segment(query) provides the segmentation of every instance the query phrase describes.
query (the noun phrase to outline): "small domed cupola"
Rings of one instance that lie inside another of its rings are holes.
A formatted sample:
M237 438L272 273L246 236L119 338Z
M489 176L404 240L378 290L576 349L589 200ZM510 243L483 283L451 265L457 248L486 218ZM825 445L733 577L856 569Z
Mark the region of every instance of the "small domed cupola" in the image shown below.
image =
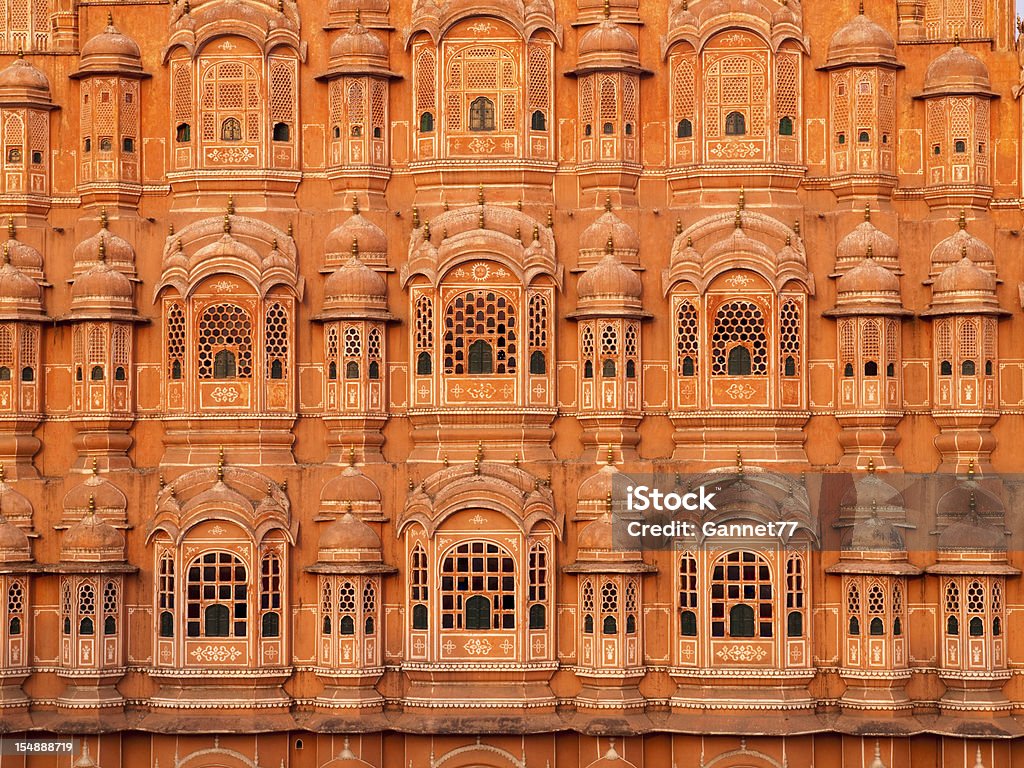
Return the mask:
M69 77L76 78L94 75L105 75L114 74L124 76L149 77L143 71L139 46L132 38L118 30L114 24L112 16L108 13L106 26L104 30L87 41L81 49L79 70Z

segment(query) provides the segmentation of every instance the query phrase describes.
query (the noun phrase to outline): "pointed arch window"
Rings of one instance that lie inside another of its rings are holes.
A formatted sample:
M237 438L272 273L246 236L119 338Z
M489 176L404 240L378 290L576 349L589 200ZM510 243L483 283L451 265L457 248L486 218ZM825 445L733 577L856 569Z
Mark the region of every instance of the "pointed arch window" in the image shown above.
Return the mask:
M188 637L246 637L248 628L248 576L246 567L239 558L230 552L215 551L203 553L190 563L186 575L186 633Z
M516 625L516 577L515 560L503 547L488 541L469 541L457 545L441 560L441 620L443 629L514 629Z
M242 130L241 123L236 117L229 117L224 120L221 125L221 140L230 142L241 141L242 137Z
M769 638L773 636L773 584L771 568L765 559L755 552L741 550L727 553L716 561L712 569L711 600L711 628L713 637Z
M728 136L741 136L746 134L746 117L740 112L734 111L727 114L725 124L725 134Z

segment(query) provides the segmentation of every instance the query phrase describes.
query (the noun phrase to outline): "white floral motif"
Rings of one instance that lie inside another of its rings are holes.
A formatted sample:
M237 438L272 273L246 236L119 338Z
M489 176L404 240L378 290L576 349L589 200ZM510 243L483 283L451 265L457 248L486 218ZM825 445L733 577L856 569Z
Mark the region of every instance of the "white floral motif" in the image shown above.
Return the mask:
M738 645L734 646L729 646L719 649L716 654L720 659L731 661L741 661L745 662L764 660L767 652L762 648L749 645Z
M205 662L221 662L234 661L241 655L241 651L237 648L228 648L224 646L206 646L194 648L190 654L196 661Z
M748 400L752 398L756 392L755 388L750 385L734 383L725 390L725 394L729 396L732 399Z
M237 389L230 387L218 387L212 391L210 396L216 403L233 403L239 398L240 394Z
M490 653L492 647L490 642L485 639L473 638L465 643L464 648L468 653L475 655L482 655Z

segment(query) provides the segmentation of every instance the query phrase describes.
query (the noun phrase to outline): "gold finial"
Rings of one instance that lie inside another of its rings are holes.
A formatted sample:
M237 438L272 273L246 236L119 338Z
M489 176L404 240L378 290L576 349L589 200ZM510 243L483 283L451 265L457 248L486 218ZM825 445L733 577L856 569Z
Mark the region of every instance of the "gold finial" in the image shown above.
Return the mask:
M0 463L0 483L4 483L5 481L5 472L4 465Z
M858 11L859 15L864 15L864 5L863 0L860 1L858 7Z
M110 10L108 10L107 15L107 26L109 27L113 27L114 25L112 14Z
M108 228L109 221L107 212L105 208L102 208L99 217L100 224L103 229Z
M532 237L532 242L539 242L539 226L535 224L533 228Z
M693 245L693 241L692 236L688 236L687 239L687 247L692 249Z
M448 239L449 235L448 231L447 226L444 226L442 232L442 242Z
M88 505L89 515L94 517L96 510L94 495L90 494L89 499Z
M604 18L606 19L610 18L611 13L610 4L609 0L604 0L604 4L603 9Z
M865 204L864 211L864 219L866 222L870 222L871 216L871 211L870 204Z
M873 247L871 243L868 243L866 247L866 258L873 259Z
M614 252L614 247L613 238L610 236L606 239L605 250L606 255L612 255Z
M449 462L448 455L444 454L442 463L445 468L449 468Z
M351 212L355 215L360 215L360 208L357 194L353 194L352 204L351 208Z
M283 479L280 484L280 488L282 493L287 493L288 483L287 479Z
M553 228L553 212L549 209L546 216L546 226L549 230Z
M351 515L353 510L353 506L351 501L348 501L346 505L346 513Z
M523 202L521 198L517 201L517 210L521 212L523 208Z
M413 206L412 211L412 220L413 228L420 228L420 222L419 211L417 206Z
M183 241L179 238L176 243L177 247L176 250L179 252L183 252Z
M8 221L8 233L9 239L16 239L16 231L13 216L9 216Z
M17 51L17 57L20 61L24 59L24 51L23 49L20 45Z
M101 263L106 263L106 257L105 238L100 238L98 250L98 258Z
M98 475L98 466L97 459L93 456L91 464L91 471L94 476Z
M10 264L9 247L9 240L3 244L2 261L3 265Z
M224 457L224 450L223 446L220 446L219 451L217 467L217 477L218 481L223 481L224 475L224 468L225 464Z
M680 218L677 218L675 224L675 234L678 235L682 234L683 230L683 226Z
M517 226L516 229L515 234L515 238L521 242L522 245L522 240L521 227Z
M613 510L613 499L611 491L606 492L606 511L610 514Z
M164 489L166 485L165 480L163 473L160 473L158 477L158 481L160 489Z
M800 222L801 221L797 220L794 223L793 227L793 231L798 237L800 234Z
M517 452L514 456L513 461L513 466L517 468L519 467L520 463L520 458L518 453Z
M272 239L272 251L277 251L279 247L279 243L276 237Z
M358 6L355 11L355 24L357 25L361 24L361 10ZM278 1L283 5L283 0Z
M229 195L227 202L226 211L228 215L235 215L235 207L234 202L233 195Z
M478 458L474 459L474 474L479 476L480 472L480 460L481 459Z
M791 245L791 235L787 233L785 244L788 247L792 246Z
M184 0L184 13L186 14L190 14L191 9L189 0Z
M738 209L742 211L745 207L745 188L742 186L739 194L738 205Z
M413 491L415 487L415 485L412 479L410 478L409 477L408 484L408 489L409 491Z
M974 476L975 472L975 461L972 457L969 461L967 475L969 481L973 481Z
M442 201L442 207L444 212L448 212L449 210L449 204L446 198Z
M289 221L286 232L289 238L292 238L294 233L294 226L293 222Z
M230 216L226 213L223 218L223 231L226 235L231 233L231 225Z
M484 198L484 188L482 183L478 187L478 192L477 201L478 205L483 206L485 201Z
M614 452L613 447L610 443L607 450L606 464L610 466L614 464Z
M356 452L354 446L349 448L349 466L355 466L356 462Z
M612 206L610 194L606 194L605 198L604 209L607 212L611 212Z
M877 504L877 498L872 498L871 505L871 516L876 519L878 515Z
M479 209L478 216L478 228L482 230L485 228L485 223L484 208L482 204Z
M969 509L972 516L977 516L977 505L975 492L972 490L970 494L969 505Z
M741 210L737 209L736 213L735 211L734 225L736 229L742 229L742 223Z
M740 448L737 447L736 452L736 469L738 474L743 474L744 470L744 467Z
M966 244L962 244L960 253L962 259L967 259L968 257Z
M483 457L483 446L482 441L478 443L476 451L476 460L481 461Z
M867 470L869 474L873 475L875 471L875 466L874 462L873 457L868 457Z
M425 221L423 227L424 232L423 235L425 240L430 242L431 236L430 221Z
M168 237L170 237L174 235L175 234L175 230L173 222L168 223Z
M959 214L958 223L958 227L962 230L966 229L967 223L964 209L961 209Z
M958 32L957 32L955 33L954 34L954 38L953 42L955 47L959 47L960 45L960 37Z
M359 247L357 238L353 238L351 249L351 257L358 259L359 255Z

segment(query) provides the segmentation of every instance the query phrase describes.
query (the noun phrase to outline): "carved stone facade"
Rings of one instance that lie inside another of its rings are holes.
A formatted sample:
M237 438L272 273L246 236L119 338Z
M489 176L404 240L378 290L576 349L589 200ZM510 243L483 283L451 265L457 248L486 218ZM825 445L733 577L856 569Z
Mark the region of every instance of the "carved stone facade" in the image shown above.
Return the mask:
M0 0L0 306L0 733L76 736L81 753L38 765L200 768L775 768L816 765L1010 768L1024 759L1022 554L1007 542L1021 503L1019 484L995 493L994 477L1024 472L1024 325L1022 61L1009 0L913 0L822 3L794 0L176 0ZM740 496L723 495L718 521L792 522L789 543L628 552L613 540L614 496L625 474L654 472L717 481L738 471ZM926 502L935 525L915 533L901 472L938 474L946 484ZM832 498L834 529L798 477L855 478ZM0 768L22 768L23 756L1 754Z

